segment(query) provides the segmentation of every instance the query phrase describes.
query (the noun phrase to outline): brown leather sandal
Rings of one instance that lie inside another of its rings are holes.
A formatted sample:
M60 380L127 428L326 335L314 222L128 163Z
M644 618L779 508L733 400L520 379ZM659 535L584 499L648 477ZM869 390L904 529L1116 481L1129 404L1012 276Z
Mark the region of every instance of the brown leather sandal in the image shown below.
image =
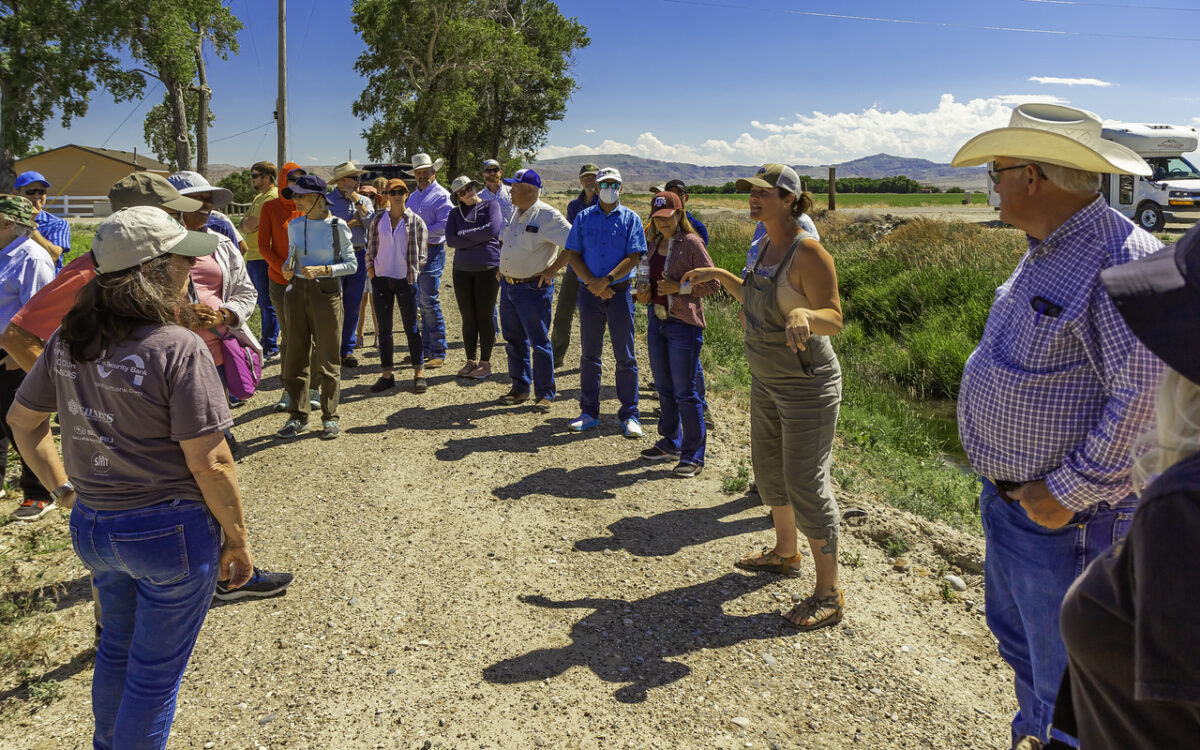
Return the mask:
M776 553L772 547L764 546L758 555L752 553L744 556L737 561L736 566L745 570L774 572L784 576L791 577L799 575L803 557L800 553L794 556L785 558Z
M835 625L841 622L844 608L844 595L840 590L835 594L824 597L811 596L797 604L783 616L788 625L803 632L811 631ZM810 620L806 625L802 622L806 620Z

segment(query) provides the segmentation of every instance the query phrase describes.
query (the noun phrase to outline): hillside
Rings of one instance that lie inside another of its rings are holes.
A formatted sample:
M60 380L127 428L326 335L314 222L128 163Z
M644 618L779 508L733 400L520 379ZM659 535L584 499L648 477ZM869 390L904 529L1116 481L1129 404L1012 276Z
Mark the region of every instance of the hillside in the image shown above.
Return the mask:
M545 182L555 191L576 187L579 165L590 162L619 169L626 184L642 191L673 178L682 179L689 184L719 185L751 174L757 169L756 165L729 165L709 167L680 162L671 162L644 158L626 154L595 154L534 161L525 165L536 169ZM985 186L986 177L984 168L959 168L926 160L878 154L836 164L838 178L867 177L874 178L901 175L943 188L957 186L981 189ZM792 165L802 176L827 177L829 165Z

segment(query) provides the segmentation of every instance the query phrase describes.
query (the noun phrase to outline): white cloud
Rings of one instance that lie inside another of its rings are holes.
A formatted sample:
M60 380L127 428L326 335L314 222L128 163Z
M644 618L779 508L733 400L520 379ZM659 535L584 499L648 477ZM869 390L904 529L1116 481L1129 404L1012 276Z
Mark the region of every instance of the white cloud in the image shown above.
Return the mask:
M1193 117L1191 122L1197 125L1200 125L1200 117Z
M590 128L585 130L585 133L591 134L595 134L597 131L594 129L590 129Z
M1108 87L1113 85L1113 83L1093 78L1070 78L1047 76L1032 76L1028 80L1036 83L1045 84L1073 86L1080 85L1085 86Z
M650 132L643 132L633 144L606 139L598 144L549 145L538 153L542 159L598 153L625 153L647 158L687 162L701 165L752 164L774 161L815 165L840 162L882 152L899 156L926 158L945 163L963 142L982 131L1007 125L1013 104L1030 101L1065 103L1062 98L1042 95L1000 95L960 102L950 94L943 94L935 107L927 112L885 111L872 107L861 112L797 114L794 122L781 124L750 120L750 130L731 138L712 138L698 144L667 144Z

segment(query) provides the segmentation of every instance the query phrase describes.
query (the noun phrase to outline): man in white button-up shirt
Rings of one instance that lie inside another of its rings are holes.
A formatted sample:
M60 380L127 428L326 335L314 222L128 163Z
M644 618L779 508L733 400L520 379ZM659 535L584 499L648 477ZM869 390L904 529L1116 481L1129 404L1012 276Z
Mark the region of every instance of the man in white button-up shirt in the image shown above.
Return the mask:
M550 413L555 394L553 355L549 337L555 277L566 263L566 254L559 251L566 241L571 226L557 209L540 200L541 179L535 171L526 169L509 181L515 213L503 231L499 270L501 277L500 317L502 334L506 342L509 373L512 382L511 391L499 399L502 404L513 405L529 400L531 388L536 395L535 410L543 414Z

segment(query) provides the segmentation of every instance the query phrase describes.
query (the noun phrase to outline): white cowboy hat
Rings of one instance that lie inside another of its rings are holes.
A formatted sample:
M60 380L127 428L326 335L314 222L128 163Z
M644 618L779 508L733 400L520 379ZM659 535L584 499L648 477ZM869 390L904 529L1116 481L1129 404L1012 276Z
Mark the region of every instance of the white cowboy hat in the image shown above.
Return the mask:
M341 178L349 176L358 176L366 174L366 170L358 169L352 161L346 161L336 165L333 169L333 173L327 182L331 185Z
M177 189L180 194L184 196L207 193L212 195L214 209L219 210L226 207L233 200L233 194L231 190L221 187L211 185L201 174L193 171L182 171L167 176L168 182Z
M412 170L414 173L417 169L428 168L435 172L440 170L444 163L444 159L438 158L435 162L427 153L416 153L412 159Z
M972 138L959 149L951 162L951 166L973 166L986 163L997 157L1027 159L1090 172L1141 175L1148 176L1153 172L1148 164L1131 149L1101 138L1102 122L1096 114L1071 107L1041 103L1025 103L1014 108L1008 127L987 131Z

